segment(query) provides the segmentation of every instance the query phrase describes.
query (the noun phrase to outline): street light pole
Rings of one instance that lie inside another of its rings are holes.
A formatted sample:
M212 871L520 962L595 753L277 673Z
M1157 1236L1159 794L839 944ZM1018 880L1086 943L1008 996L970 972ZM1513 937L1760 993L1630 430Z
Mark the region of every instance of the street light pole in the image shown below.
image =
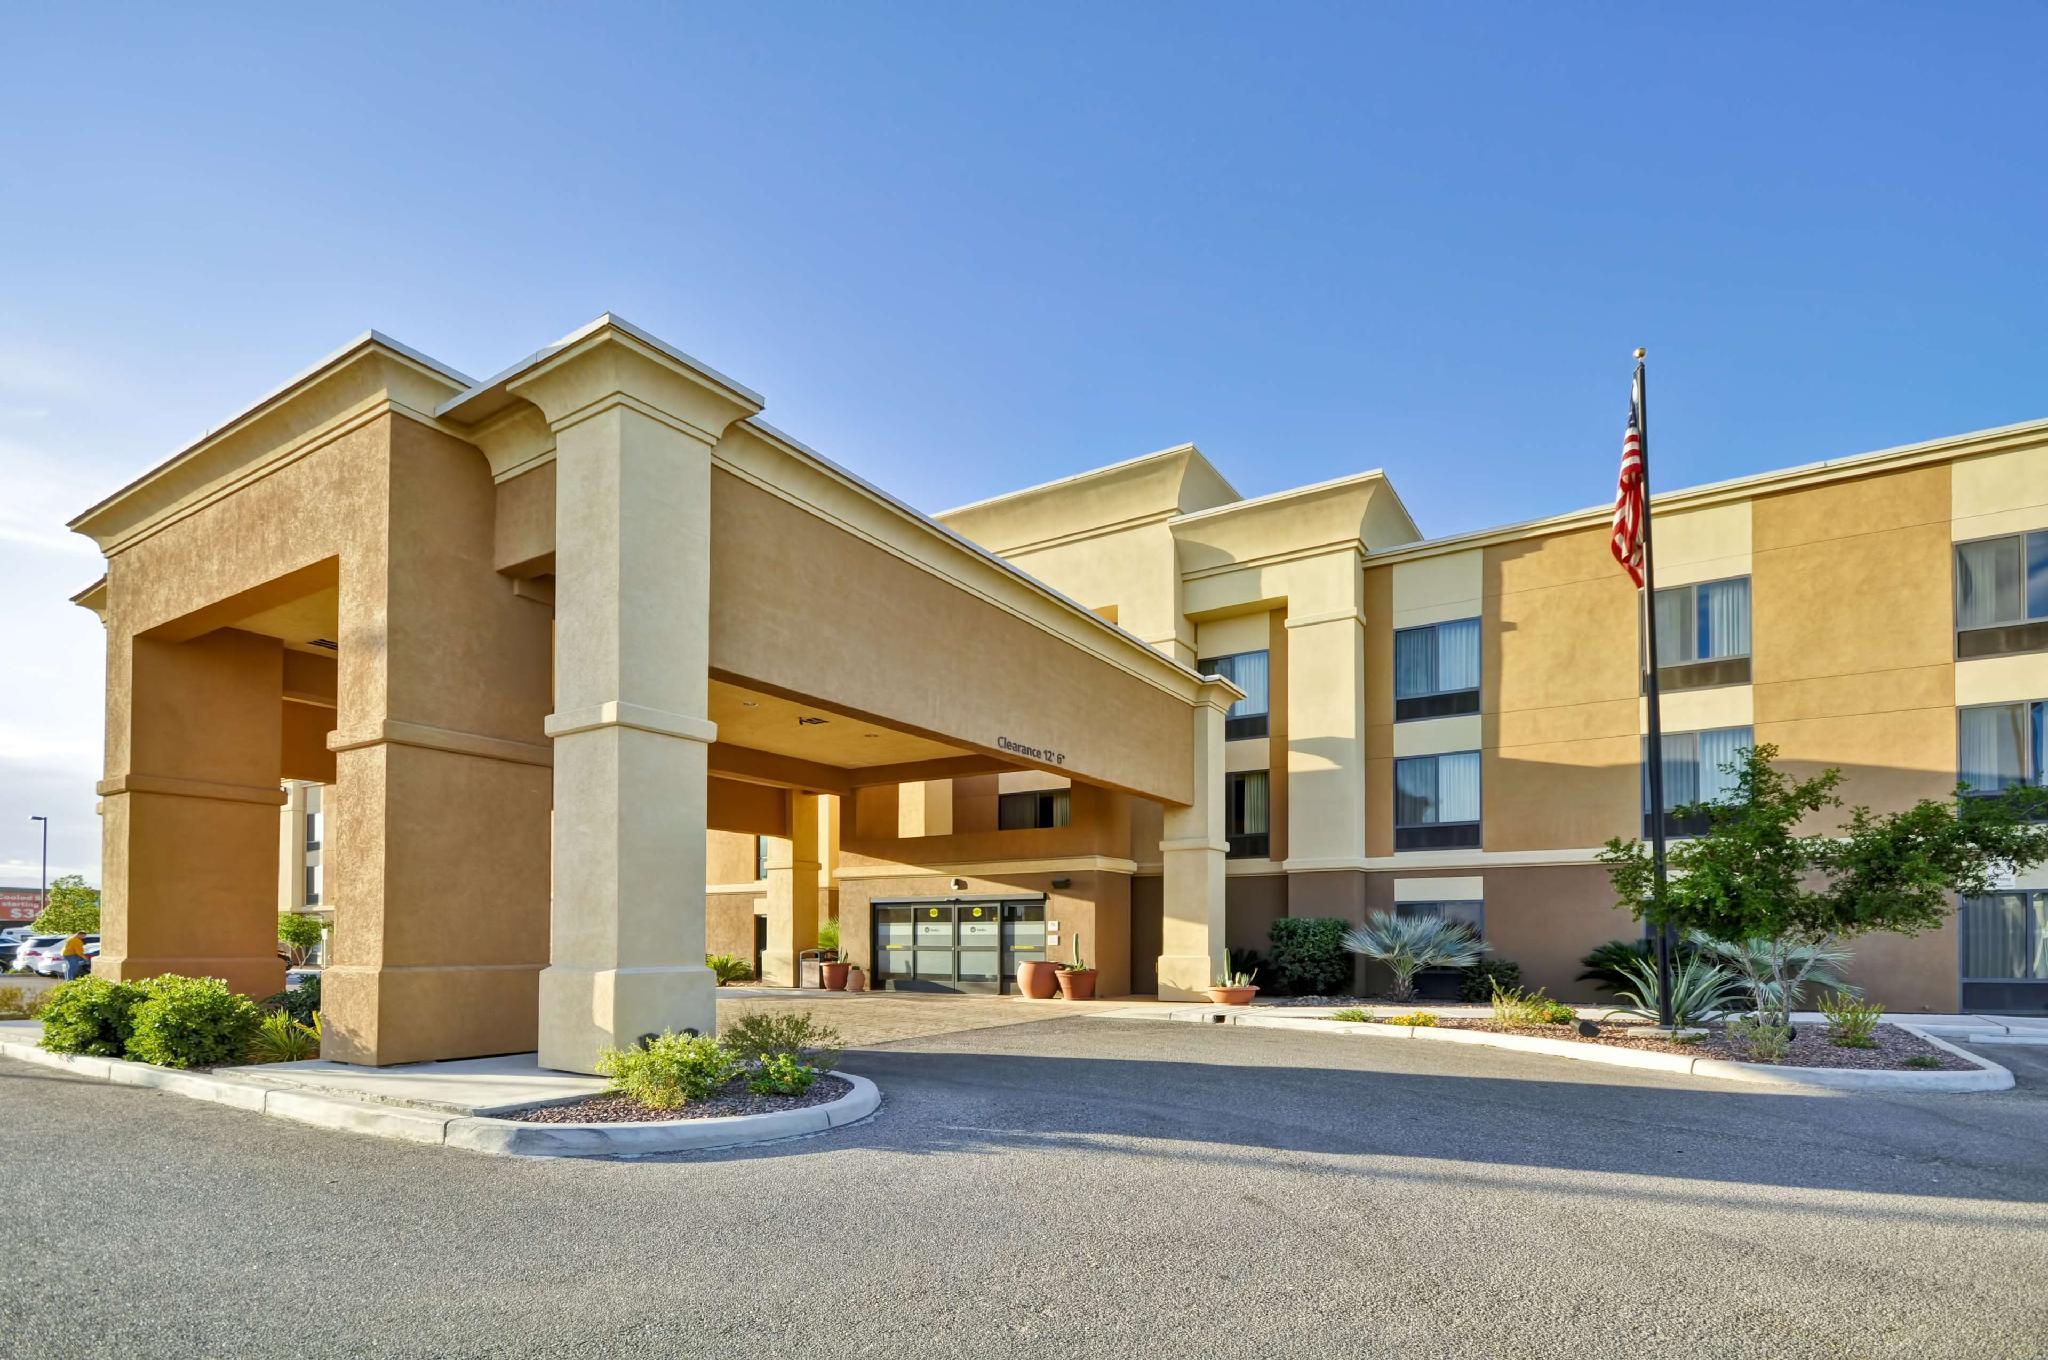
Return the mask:
M47 897L48 883L48 834L49 820L46 815L31 815L30 820L41 823L42 840L41 855L41 882L39 896L40 907L38 912L46 912L48 905Z

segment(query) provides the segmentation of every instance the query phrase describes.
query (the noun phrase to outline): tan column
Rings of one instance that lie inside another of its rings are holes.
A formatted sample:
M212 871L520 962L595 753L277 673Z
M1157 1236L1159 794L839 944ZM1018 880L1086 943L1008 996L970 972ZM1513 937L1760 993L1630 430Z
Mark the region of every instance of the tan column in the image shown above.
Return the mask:
M283 965L276 955L279 859L281 643L230 629L181 643L126 636L109 629L107 778L100 783L103 832L102 952L94 973L114 980L133 980L165 973L223 978L237 990L260 998L282 989Z
M790 794L789 838L764 837L767 883L768 940L762 959L763 981L772 985L797 986L799 978L798 962L803 951L817 947L821 877L821 795L794 792Z
M1227 851L1223 805L1225 713L1232 699L1217 683L1204 686L1204 700L1191 711L1194 800L1188 806L1167 806L1164 819L1162 952L1157 963L1158 997L1169 1000L1203 999L1225 966L1225 859Z
M1363 617L1355 605L1287 619L1287 860L1291 914L1357 916L1362 903L1366 831L1366 778Z

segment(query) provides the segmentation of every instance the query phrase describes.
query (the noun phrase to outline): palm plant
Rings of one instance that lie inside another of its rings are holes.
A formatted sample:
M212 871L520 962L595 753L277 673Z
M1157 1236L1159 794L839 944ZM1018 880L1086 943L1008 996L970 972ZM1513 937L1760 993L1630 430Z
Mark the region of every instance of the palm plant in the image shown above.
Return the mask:
M1746 989L1743 980L1727 968L1701 955L1695 954L1672 960L1671 1011L1675 1028L1689 1028L1729 1011L1741 1000ZM1640 958L1617 966L1628 984L1618 990L1620 997L1630 1003L1608 1013L1633 1015L1654 1021L1661 1017L1658 968L1651 958Z
M1854 952L1836 943L1832 937L1802 943L1789 940L1752 939L1732 942L1712 939L1695 931L1688 936L1690 943L1738 973L1751 993L1755 1012L1774 1016L1777 1023L1790 1027L1790 1018L1807 986L1820 987L1855 996L1861 992L1846 981L1842 971Z
M1394 976L1393 996L1398 1002L1413 998L1415 974L1427 968L1469 968L1487 948L1466 925L1434 917L1398 917L1375 911L1364 924L1346 933L1343 943L1348 950L1383 963Z

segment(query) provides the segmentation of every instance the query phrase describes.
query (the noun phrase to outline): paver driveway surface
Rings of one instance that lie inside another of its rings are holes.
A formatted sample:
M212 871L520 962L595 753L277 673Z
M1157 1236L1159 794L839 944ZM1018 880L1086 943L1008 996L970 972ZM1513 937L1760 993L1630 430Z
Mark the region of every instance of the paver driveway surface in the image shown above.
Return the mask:
M851 1054L845 1065L880 1082L888 1103L868 1124L750 1152L646 1162L519 1162L332 1134L145 1091L89 1084L37 1067L0 1062L0 1133L9 1151L11 1206L0 1214L0 1354L382 1356L1541 1356L1560 1357L2039 1356L2048 1345L2048 1062L2016 1057L2024 1089L1999 1095L1919 1097L1784 1094L1506 1053L1285 1032L1068 1017L911 1039Z

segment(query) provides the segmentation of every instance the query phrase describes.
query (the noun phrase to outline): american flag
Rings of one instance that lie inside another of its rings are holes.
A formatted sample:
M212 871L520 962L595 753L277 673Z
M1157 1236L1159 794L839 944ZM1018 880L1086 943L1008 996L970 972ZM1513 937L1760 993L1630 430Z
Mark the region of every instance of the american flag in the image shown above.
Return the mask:
M1633 382L1627 427L1624 439L1612 526L1611 545L1613 554L1639 589L1643 584L1645 485L1642 446L1642 417L1643 371L1639 362Z

